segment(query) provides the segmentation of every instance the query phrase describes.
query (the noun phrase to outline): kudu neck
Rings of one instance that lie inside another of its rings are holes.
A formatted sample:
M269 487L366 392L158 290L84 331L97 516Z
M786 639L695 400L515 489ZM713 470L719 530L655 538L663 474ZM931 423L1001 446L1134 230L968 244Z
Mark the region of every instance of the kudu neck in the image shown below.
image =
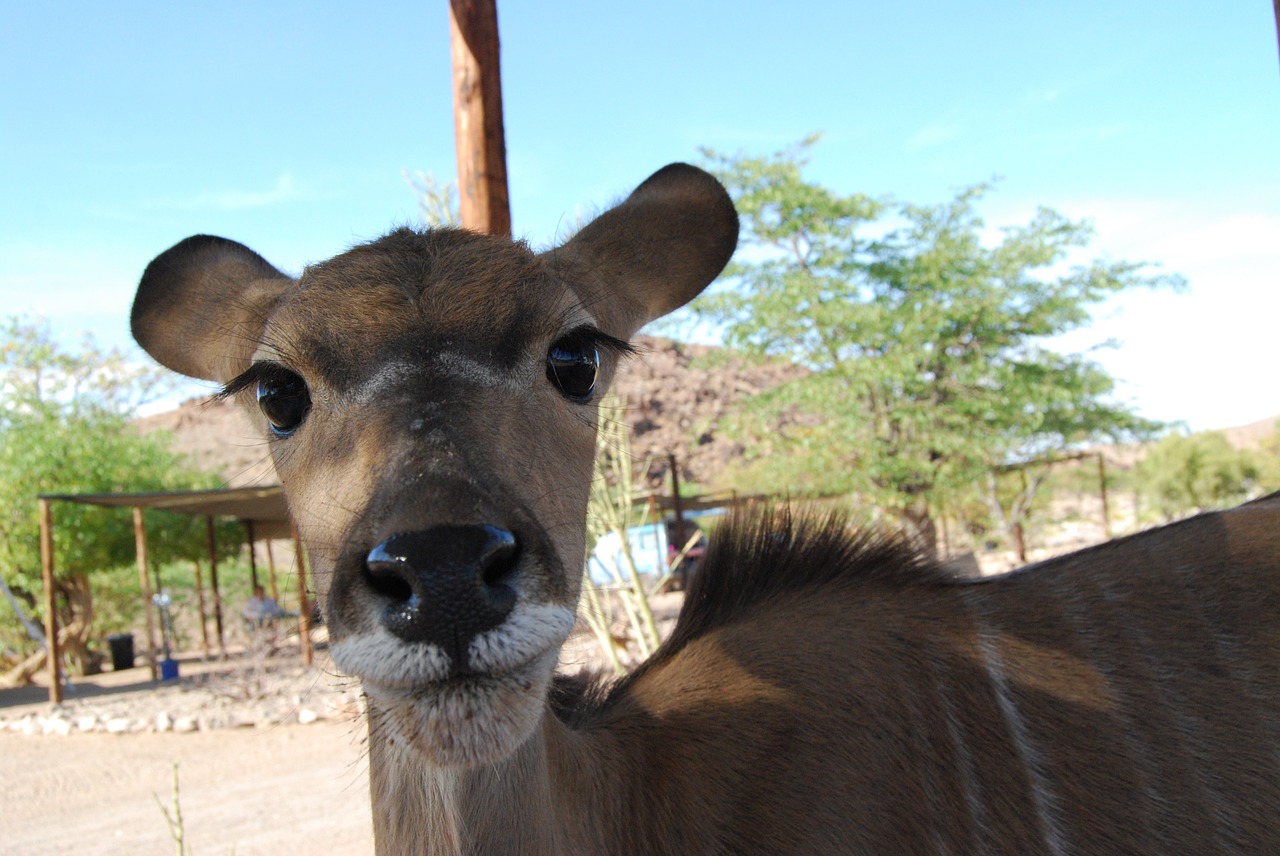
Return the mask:
M378 856L512 854L525 855L602 852L599 825L601 806L616 805L619 771L613 742L607 735L575 733L548 710L540 726L512 757L494 764L462 769L435 768L421 755L370 728L370 780L376 849Z

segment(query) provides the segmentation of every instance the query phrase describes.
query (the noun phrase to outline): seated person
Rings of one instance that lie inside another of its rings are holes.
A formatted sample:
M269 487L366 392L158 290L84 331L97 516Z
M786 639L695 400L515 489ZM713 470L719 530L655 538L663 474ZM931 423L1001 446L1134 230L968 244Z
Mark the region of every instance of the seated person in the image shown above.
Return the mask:
M263 586L256 584L252 598L247 601L242 613L245 620L256 625L260 625L286 615L274 599L266 596Z

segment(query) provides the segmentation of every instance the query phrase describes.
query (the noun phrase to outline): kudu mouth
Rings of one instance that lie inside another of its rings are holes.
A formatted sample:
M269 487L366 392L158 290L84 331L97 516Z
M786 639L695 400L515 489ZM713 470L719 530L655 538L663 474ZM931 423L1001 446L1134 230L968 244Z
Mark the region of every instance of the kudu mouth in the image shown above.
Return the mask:
M480 634L501 626L516 605L517 595L511 583L518 564L519 546L513 533L490 525L451 525L431 528L394 536L372 548L365 560L365 573L368 586L386 601L379 617L381 626L405 643L428 643L440 646L450 661L450 677L469 675L468 650L473 640Z
M445 685L505 678L546 667L568 635L574 623L573 605L546 584L563 574L550 546L498 524L451 523L400 532L363 548L355 538L336 565L328 605L333 642L332 653L337 667L380 688L415 694L440 690Z

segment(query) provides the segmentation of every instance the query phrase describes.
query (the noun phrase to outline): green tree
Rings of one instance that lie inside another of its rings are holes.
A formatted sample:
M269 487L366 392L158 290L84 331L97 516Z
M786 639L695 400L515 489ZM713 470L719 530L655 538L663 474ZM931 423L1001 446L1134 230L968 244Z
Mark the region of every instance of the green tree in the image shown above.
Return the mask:
M1223 434L1216 432L1202 432L1190 435L1170 434L1152 446L1137 466L1139 495L1167 521L1205 510L1230 506L1246 500L1260 493L1271 463L1265 453L1233 448Z
M924 206L836 193L802 177L814 137L769 157L726 156L707 149L709 166L730 190L742 218L742 249L726 273L732 285L701 297L691 308L697 318L723 329L727 345L759 355L788 357L812 370L807 376L761 395L731 430L748 439L749 457L739 476L747 487L853 494L902 516L932 545L935 515L985 483L991 469L1041 457L1072 444L1151 431L1156 427L1110 399L1115 382L1086 355L1057 353L1046 345L1048 338L1088 324L1090 306L1131 287L1180 286L1179 277L1151 275L1142 264L1097 260L1068 267L1067 262L1089 244L1090 228L1043 207L1027 224L1006 229L993 241L976 208L991 188L983 184L963 190L949 203Z
M137 406L163 386L162 373L130 360L119 350L102 351L87 336L79 352L64 351L54 340L47 325L11 317L0 329L0 548L0 571L9 587L34 615L42 618L43 607L36 496L43 493L96 493L217 487L217 477L198 473L186 459L169 450L167 436L141 435L128 423ZM132 516L126 511L60 502L56 508L55 560L60 636L69 659L82 670L86 662L94 611L89 579L92 572L129 566L135 561ZM156 513L147 517L151 559L158 563L200 549L203 530L198 521L178 515Z

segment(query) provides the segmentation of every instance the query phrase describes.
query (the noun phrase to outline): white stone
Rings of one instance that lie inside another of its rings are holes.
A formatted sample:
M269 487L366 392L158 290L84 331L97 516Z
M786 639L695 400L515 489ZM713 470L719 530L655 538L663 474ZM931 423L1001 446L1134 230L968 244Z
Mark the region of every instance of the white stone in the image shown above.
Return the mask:
M110 719L106 722L106 729L108 733L117 734L122 734L130 731L131 723L129 719L117 717Z
M174 726L173 719L167 711L162 711L155 717L155 727L157 731L162 732L170 731Z
M178 733L190 733L199 730L199 726L195 717L180 717L175 720L173 724L173 730Z
M91 732L97 727L98 721L96 716L92 715L82 715L77 718L77 726L80 731L85 732Z
M306 725L316 722L320 718L317 712L308 708L301 708L297 714L297 720L299 724Z
M64 736L70 734L71 730L71 722L59 715L53 715L42 720L41 727L44 734Z

